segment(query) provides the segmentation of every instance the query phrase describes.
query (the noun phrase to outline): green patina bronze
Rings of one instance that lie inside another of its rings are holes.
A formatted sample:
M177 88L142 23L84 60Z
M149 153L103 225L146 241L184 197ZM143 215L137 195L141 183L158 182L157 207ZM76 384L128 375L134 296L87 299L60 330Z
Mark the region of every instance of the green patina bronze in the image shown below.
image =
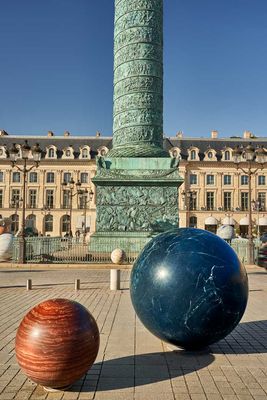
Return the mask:
M167 157L162 147L163 141L163 0L117 0L115 4L114 56L114 104L113 137L113 148L109 156L116 157Z
M171 157L163 148L163 0L115 0L114 71L114 106L113 129L113 147L107 157L100 156L97 160L97 173L93 181L97 189L97 208L96 231L91 238L90 248L92 252L99 252L103 248L112 250L117 248L138 253L145 244L156 234L178 226L178 187L184 182L179 175L178 168L179 160Z

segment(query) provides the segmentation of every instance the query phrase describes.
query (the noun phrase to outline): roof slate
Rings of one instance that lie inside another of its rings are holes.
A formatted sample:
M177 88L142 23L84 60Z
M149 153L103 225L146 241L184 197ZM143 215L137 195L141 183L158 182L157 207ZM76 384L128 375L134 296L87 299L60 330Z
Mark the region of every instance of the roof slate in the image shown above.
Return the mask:
M98 152L97 151L101 146L105 146L110 149L112 146L112 137L90 137L86 136L82 137L68 136L69 137L25 136L15 136L9 135L0 137L0 146L6 146L8 150L14 143L19 144L23 144L26 139L31 147L38 142L43 151L43 155L44 157L46 147L53 145L57 146L59 158L63 153L63 149L67 147L73 146L75 159L79 157L80 147L87 145L91 147L91 157L95 158ZM267 137L261 138L245 139L236 137L232 138L213 139L211 138L183 138L171 137L169 138L164 138L164 149L168 151L173 147L178 147L181 151L182 158L186 159L188 154L187 150L192 146L198 148L200 152L200 159L203 159L205 151L209 148L213 149L216 151L218 159L220 159L221 152L225 147L233 148L237 145L245 147L247 145L251 143L255 147L260 147L262 146L267 147Z

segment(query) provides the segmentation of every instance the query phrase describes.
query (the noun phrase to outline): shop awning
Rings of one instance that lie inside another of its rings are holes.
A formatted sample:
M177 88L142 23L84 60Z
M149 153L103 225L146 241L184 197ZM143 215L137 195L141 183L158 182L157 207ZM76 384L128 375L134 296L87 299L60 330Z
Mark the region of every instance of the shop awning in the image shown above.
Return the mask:
M218 220L215 218L211 216L205 219L205 225L218 225Z
M259 226L267 226L267 217L263 217L259 219Z
M241 219L239 223L239 225L244 226L248 226L249 224L249 218L247 217L245 217Z
M236 222L232 217L228 216L226 217L222 220L222 225L235 225L236 223Z

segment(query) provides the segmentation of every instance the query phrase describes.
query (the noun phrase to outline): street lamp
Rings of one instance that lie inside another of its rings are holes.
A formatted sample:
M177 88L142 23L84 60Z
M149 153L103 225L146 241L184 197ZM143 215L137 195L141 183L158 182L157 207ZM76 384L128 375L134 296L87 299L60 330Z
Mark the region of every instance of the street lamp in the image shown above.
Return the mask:
M183 190L181 193L182 197L184 201L186 212L186 227L189 227L190 223L190 210L196 209L195 208L195 201L197 197L197 193L198 192L189 190L187 191Z
M260 237L260 233L259 220L259 213L261 209L261 205L259 200L252 200L252 211L258 212L257 213L257 239L261 238Z
M17 233L19 229L18 218L18 208L20 208L20 204L24 203L21 197L20 199L15 196L13 196L11 200L11 207L14 208L15 208L15 214L13 215L16 217L11 220L11 232L15 234Z
M243 148L236 146L233 151L233 156L234 162L238 168L248 176L248 208L249 214L248 237L249 250L248 259L248 263L253 265L254 261L254 248L252 230L252 203L251 199L252 195L252 189L251 185L252 175L256 174L258 170L263 168L267 160L267 153L262 147L255 149L250 143L247 147ZM245 163L245 167L241 167L241 163ZM253 168L254 163L260 165Z
M25 230L25 222L26 200L26 181L27 175L33 168L37 168L41 160L41 155L42 151L38 143L31 148L26 139L24 143L21 147L21 158L19 158L19 153L18 146L14 143L9 151L9 155L12 167L23 173L23 183L22 206L22 217L21 234L19 238L19 262L24 264L26 261L26 253ZM32 162L33 159L34 164L27 168L28 162ZM18 166L21 162L22 158L22 167ZM32 159L28 157L32 154Z
M71 178L68 183L65 181L61 183L63 190L68 190L68 194L69 204L70 215L69 232L68 232L70 237L73 237L72 230L72 201L73 197L77 195L77 194L81 194L81 188L80 190L81 184L82 183L78 180L76 184L75 182L71 176ZM73 193L75 186L77 191L74 193Z
M84 199L83 200L81 203L84 209L84 221L83 228L84 228L83 239L84 245L86 241L86 235L87 229L86 225L87 225L86 219L87 209L87 204L89 204L89 208L90 208L90 204L92 201L94 194L94 193L90 187L90 191L88 193L88 190L81 190L79 194L82 196L80 197Z
M46 230L46 216L49 215L50 215L50 210L51 210L49 206L45 205L44 205L42 209L41 207L41 212L44 216L43 227L43 236L45 236Z

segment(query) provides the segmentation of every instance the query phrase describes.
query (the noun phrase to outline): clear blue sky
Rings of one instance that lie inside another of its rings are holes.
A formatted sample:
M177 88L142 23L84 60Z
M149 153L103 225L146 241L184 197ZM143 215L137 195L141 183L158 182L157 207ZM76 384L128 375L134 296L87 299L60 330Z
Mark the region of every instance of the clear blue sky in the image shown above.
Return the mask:
M112 135L113 30L113 0L0 0L0 127L13 134L46 134L49 129L62 136L64 129L76 135L94 135L98 129L103 135ZM211 129L218 129L221 136L241 135L244 130L251 130L256 136L267 136L267 0L165 0L165 68L164 131L167 136L172 136L179 130L183 130L186 136L208 136Z

